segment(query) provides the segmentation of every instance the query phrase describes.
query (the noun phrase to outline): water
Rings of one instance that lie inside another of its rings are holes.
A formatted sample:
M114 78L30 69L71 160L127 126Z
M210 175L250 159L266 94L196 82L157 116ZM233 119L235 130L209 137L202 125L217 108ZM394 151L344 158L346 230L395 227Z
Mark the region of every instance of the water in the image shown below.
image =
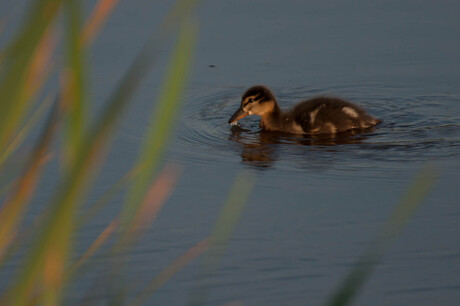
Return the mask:
M129 264L135 284L145 284L174 259L210 233L235 177L241 170L256 174L256 183L210 289L209 303L213 305L240 302L245 305L316 305L324 303L365 248L372 240L416 174L427 164L433 164L441 173L433 191L382 260L356 301L356 305L455 305L460 297L460 263L458 194L460 142L460 39L459 3L452 1L354 1L350 2L328 1L313 3L302 1L248 1L244 2L208 1L199 8L200 33L193 70L175 136L165 160L181 165L182 175L177 187L152 227L135 250ZM283 109L316 95L338 96L356 103L385 122L367 133L326 138L260 133L257 118L244 118L238 127L230 127L226 122L239 105L241 95L248 87L260 83L271 86ZM161 16L172 5L167 1L121 2L91 53L93 78L92 99L103 101ZM149 111L161 77L164 58L136 97L136 103L125 120L95 191L101 193L129 168L148 125ZM161 305L185 304L199 274L200 264L198 259L176 275L148 301ZM83 250L118 212L121 197L77 237L77 251ZM68 299L74 303L93 280L89 277L72 287ZM99 304L105 294L92 295L89 299Z
M366 87L341 89L341 92L351 100L355 101L379 118L384 118L384 122L374 129L360 134L310 137L261 132L258 126L258 118L249 117L241 120L238 126L230 127L226 122L232 112L238 108L241 94L245 88L222 89L217 93L202 97L196 107L182 118L176 142L174 146L179 156L182 151L187 151L187 159L198 164L221 163L225 162L237 153L245 165L256 167L273 168L290 172L304 172L305 167L315 169L323 164L328 168L330 161L338 161L335 170L378 165L387 169L400 169L402 162L409 160L415 163L433 159L456 158L459 153L459 118L449 112L448 101L454 105L456 97L447 95L425 96L401 98L397 98L378 93L388 91L371 85ZM298 88L280 89L280 100L284 102L283 106L287 108L305 97L312 97L324 92L338 92L336 88L322 89Z

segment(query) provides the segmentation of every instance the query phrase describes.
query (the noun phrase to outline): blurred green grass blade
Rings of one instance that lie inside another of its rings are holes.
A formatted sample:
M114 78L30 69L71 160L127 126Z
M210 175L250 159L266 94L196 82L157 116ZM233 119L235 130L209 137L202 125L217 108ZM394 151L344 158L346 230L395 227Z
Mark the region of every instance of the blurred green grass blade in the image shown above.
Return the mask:
M15 181L21 173L27 163L29 155L19 153L10 157L7 162L2 165L4 167L0 167L1 176L0 177L0 197L2 197L9 192L10 192L11 188ZM29 145L24 151L30 152L33 148L33 143L30 148Z
M65 165L67 172L75 162L82 143L86 117L84 76L84 51L81 43L82 11L79 0L64 0L64 18L66 25L66 61L62 97L62 105L66 119L65 136L63 141ZM58 305L63 293L64 273L68 256L72 251L73 239L75 228L75 209L81 195L75 195L62 202L67 207L54 216L60 220L54 220L56 226L54 232L50 234L51 238L49 244L44 247L47 248L43 270L42 288L43 292L43 303L47 305ZM83 194L85 188L82 188Z
M15 129L20 125L24 111L27 107L30 92L27 89L27 81L33 56L48 27L55 19L60 7L61 1L57 0L37 0L33 5L24 27L17 37L8 48L2 63L2 68L0 78L0 101L8 101L8 103L0 103L0 150L4 149Z
M207 305L208 288L211 284L211 278L218 268L222 257L225 253L228 241L232 234L241 213L255 183L255 179L252 174L243 172L238 175L235 181L230 193L212 232L210 239L210 248L204 255L201 270L201 274L198 278L196 287L193 289L187 305Z
M99 0L95 10L85 25L85 30L79 38L79 44L78 48L71 46L77 44L76 33L75 18L67 18L63 21L69 21L75 25L70 27L72 29L70 37L67 41L68 46L67 50L77 50L81 53L81 48L88 45L91 41L90 39L84 39L85 37L90 38L94 37L111 11L118 1L119 0ZM69 103L73 105L69 105L77 110L70 112L71 116L71 124L72 128L68 125L67 131L70 130L69 137L64 138L64 141L68 139L81 139L81 132L77 125L84 125L82 118L85 112L85 105L77 103ZM11 150L17 147L29 130L27 127L19 137L16 136L12 143L9 145L7 150L2 153L2 149L0 152L2 155L1 159L3 160L15 150ZM47 74L43 73L42 75L37 76L33 84L29 84L32 92L41 87L43 81L47 78ZM82 73L77 73L76 75L66 76L69 77L75 77L75 85L79 86L84 81L81 77ZM78 58L71 54L67 57L73 59L74 67L74 71L78 71L76 67L85 67L82 65L75 65L78 59ZM85 93L84 91L74 90L77 95L69 94L70 98L75 97L75 100L81 100L79 96L79 92ZM1 58L10 53L8 50L3 50L0 55ZM70 146L66 144L63 148L70 148L75 141L68 141ZM52 55L52 47L44 51L49 53L48 56ZM44 58L41 58L37 61L45 64L46 62ZM44 42L39 42L37 47L39 46ZM67 149L66 151L70 154L71 150ZM30 126L29 122L26 120L26 124ZM48 43L54 44L54 40ZM78 134L73 137L71 134ZM29 71L28 67L25 72ZM80 1L76 1L77 5ZM73 55L77 55L75 51ZM45 36L46 32L42 35Z
M15 235L19 223L36 187L37 181L42 171L44 161L43 159L50 145L58 127L59 111L58 103L56 102L52 110L44 130L33 151L29 156L29 160L26 164L22 174L15 183L11 193L2 204L0 212L0 262L2 261L9 244Z
M106 191L102 196L87 209L85 211L83 215L78 219L77 226L81 226L95 216L113 199L114 199L117 194L131 182L133 178L137 175L139 171L133 167L130 171L129 171Z
M69 243L66 239L72 240L71 234L75 226L73 218L75 214L77 204L82 201L97 169L101 166L100 162L104 151L108 146L115 126L119 118L127 106L128 102L158 55L159 45L158 36L154 35L141 51L123 78L120 84L109 98L108 104L96 121L93 128L87 133L76 157L76 160L58 188L51 206L50 213L46 221L43 230L39 233L35 243L28 255L22 269L8 294L10 305L24 305L37 284L41 284L43 277L42 272L48 270L53 273L51 281L61 288L65 285L62 278L63 273L62 269L66 254L52 252L56 246L63 245L67 247Z
M44 219L45 214L43 213L36 216L33 221L27 224L27 228L23 229L15 235L14 239L8 247L5 254L3 256L2 261L0 261L0 270L7 264L9 260L13 259L21 249L23 247L31 244L35 234L37 230L41 225Z
M47 30L39 43L33 55L27 71L27 75L25 87L23 88L26 99L36 96L48 77L50 73L52 66L50 62L56 46L57 38L55 29L54 27ZM5 160L9 157L17 158L16 150L22 142L27 136L34 124L36 124L38 120L33 120L34 116L30 117L29 114L33 108L37 108L35 105L31 105L31 103L27 103L23 110L18 116L17 124L10 134L7 144L4 147L0 148L0 152L2 161L0 163L0 172L3 165L5 167ZM24 120L23 117L29 117ZM26 150L22 150L23 154Z
M177 168L167 164L158 176L151 184L143 199L142 204L137 212L135 219L130 230L134 233L137 240L141 238L142 234L147 230L160 211L162 206L166 201L172 192L177 182L179 176L179 172ZM116 227L118 227L120 217L118 215L87 251L73 266L72 271L66 274L70 276L76 272L77 268L87 262L90 257L102 246L107 239L114 231Z
M91 40L96 34L101 27L118 0L99 0L92 14L85 25L85 29L84 33L79 34L79 46L71 46L77 44L77 40L75 36L77 33L75 23L76 18L67 18L63 20L70 23L70 35L71 39L67 39L67 54L68 64L73 62L74 71L79 72L78 67L85 68L84 66L77 63L78 59L76 51L72 56L71 50L76 50L82 53L81 48L86 47L90 44ZM51 55L55 44L55 33L46 33L51 31L44 32L42 40L48 40L39 42L37 48L43 48L34 52L41 52L42 56L33 55L30 70L43 69L41 75L34 75L34 79L29 76L29 86L32 93L41 87L52 69L51 67L56 66L56 60L52 61L47 70L45 65ZM85 91L78 90L78 86L83 84L82 73L66 75L70 78L75 77L75 82L72 82L76 85L77 90L70 88L76 94L68 93L70 108L75 108L70 112L71 124L67 124L67 131L70 131L69 136L64 138L65 143L64 148L71 148L73 143L77 143L77 141L65 141L69 139L81 139L82 128L78 128L79 125L84 126L84 118L86 105L72 102L75 100L82 100L78 93L83 92L84 96ZM26 119L27 128L23 128L15 137L4 151L0 150L0 166L5 159L12 154L28 133L36 120L33 120L32 124ZM3 50L0 55L3 58L7 52ZM66 152L71 155L72 150L67 149ZM66 159L71 161L71 157ZM72 136L72 133L78 135ZM36 65L39 67L32 67ZM74 6L74 12L76 11Z
M156 170L171 134L176 120L185 85L187 75L190 67L191 57L196 35L196 24L191 22L190 18L186 18L180 29L178 40L174 49L169 68L156 105L152 114L151 124L148 128L135 169L139 169L139 173L134 179L128 191L122 214L121 222L122 234L114 249L114 253L125 252L134 243L135 237L133 230L133 220L141 208L141 204L146 194L154 173ZM125 291L121 286L124 286L122 269L124 258L120 258L115 262L113 267L110 287L113 292L114 297L108 304L115 305L122 304L124 297L116 294Z
M397 237L423 201L427 196L434 186L438 176L436 170L430 167L428 167L421 171L408 189L403 197L385 224L380 234L374 242L368 247L352 269L341 283L338 289L335 291L327 305L335 306L350 305L365 283L391 244Z
M398 235L419 207L422 202L428 195L433 188L438 177L438 172L432 165L428 165L420 172L414 181L413 181L394 211L387 222L383 230L383 234L382 240L392 241Z
M81 6L81 2L77 0L65 0L64 7L66 26L66 66L64 70L64 75L63 102L68 117L66 121L65 134L63 141L64 163L67 167L75 161L75 155L78 151L79 146L81 145L87 118L87 103L85 99L86 94L85 73L85 60L84 49L81 38L82 19L81 15L82 11Z
M112 186L88 209L77 219L76 230L80 228L106 206L115 196L118 193L128 184L137 173L135 168L130 170L123 177ZM10 259L15 256L22 246L27 243L30 243L33 236L36 230L44 220L45 214L43 213L35 217L35 218L31 225L24 229L12 242L8 249L3 261L0 261L0 271L4 264ZM3 189L8 190L11 186L12 182L1 184L0 195L1 197L5 191Z
M137 168L141 170L132 183L125 203L123 221L124 224L129 224L136 212L152 178L153 174L156 170L167 143L170 137L177 118L178 112L184 89L190 65L193 48L196 38L196 24L188 21L182 25L179 35L178 41L171 60L171 64L155 108L152 114L152 119L145 138L137 164Z
M2 153L1 151L0 160L0 170L3 164L8 157L17 149L31 130L39 121L43 116L50 106L53 99L49 95L38 107L26 122L26 123L18 132L14 139L10 143Z

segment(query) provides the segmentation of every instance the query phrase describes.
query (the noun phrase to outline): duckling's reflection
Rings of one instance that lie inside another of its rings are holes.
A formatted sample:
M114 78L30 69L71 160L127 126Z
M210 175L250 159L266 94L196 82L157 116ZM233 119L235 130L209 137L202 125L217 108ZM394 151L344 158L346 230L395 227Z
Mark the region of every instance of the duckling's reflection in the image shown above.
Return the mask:
M362 143L367 138L366 134L371 133L375 128L366 129L365 131L351 131L334 135L298 135L286 133L260 131L256 133L250 130L245 129L236 125L231 127L231 134L228 139L243 145L240 153L242 158L242 162L254 167L264 169L272 167L274 163L279 157L277 151L282 144L295 146L322 146L327 147L327 151L337 151L335 145L356 144Z
M242 162L258 168L270 168L278 157L276 150L277 141L273 136L269 135L271 133L260 132L258 135L249 133L251 132L238 126L232 126L231 131L230 140L243 144L241 152Z

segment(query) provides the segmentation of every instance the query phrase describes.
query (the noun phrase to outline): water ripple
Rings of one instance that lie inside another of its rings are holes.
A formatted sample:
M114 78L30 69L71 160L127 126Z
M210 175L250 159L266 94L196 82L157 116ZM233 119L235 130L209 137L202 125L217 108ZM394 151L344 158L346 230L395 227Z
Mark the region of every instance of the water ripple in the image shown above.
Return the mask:
M315 170L333 167L348 168L368 166L374 168L378 162L379 167L394 169L401 167L407 162L421 162L458 157L460 144L460 114L453 115L451 105L460 102L460 97L449 95L398 97L398 92L394 92L391 96L377 89L368 87L316 89L299 87L289 89L274 89L284 108L288 107L303 99L321 94L340 92L344 98L354 101L365 108L372 114L385 121L375 129L364 134L346 134L333 137L314 137L260 132L257 118L251 117L245 118L240 125L232 127L227 124L227 120L239 105L240 97L246 88L227 88L208 94L197 94L191 97L188 109L182 119L173 149L175 153L190 162L199 164L220 163L235 163L235 156L244 163L261 169L275 166L290 171L298 171L306 168Z

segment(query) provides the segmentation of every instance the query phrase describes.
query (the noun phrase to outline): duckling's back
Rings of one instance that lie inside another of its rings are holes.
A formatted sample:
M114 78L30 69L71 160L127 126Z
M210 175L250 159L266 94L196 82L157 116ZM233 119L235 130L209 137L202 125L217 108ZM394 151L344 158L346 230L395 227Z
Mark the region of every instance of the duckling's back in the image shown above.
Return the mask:
M361 129L365 129L377 124L381 121L369 115L360 107L344 100L338 98L322 97L318 97L302 102L292 109L289 115L294 117L296 123L301 126L305 133L323 134L343 132L351 130Z

